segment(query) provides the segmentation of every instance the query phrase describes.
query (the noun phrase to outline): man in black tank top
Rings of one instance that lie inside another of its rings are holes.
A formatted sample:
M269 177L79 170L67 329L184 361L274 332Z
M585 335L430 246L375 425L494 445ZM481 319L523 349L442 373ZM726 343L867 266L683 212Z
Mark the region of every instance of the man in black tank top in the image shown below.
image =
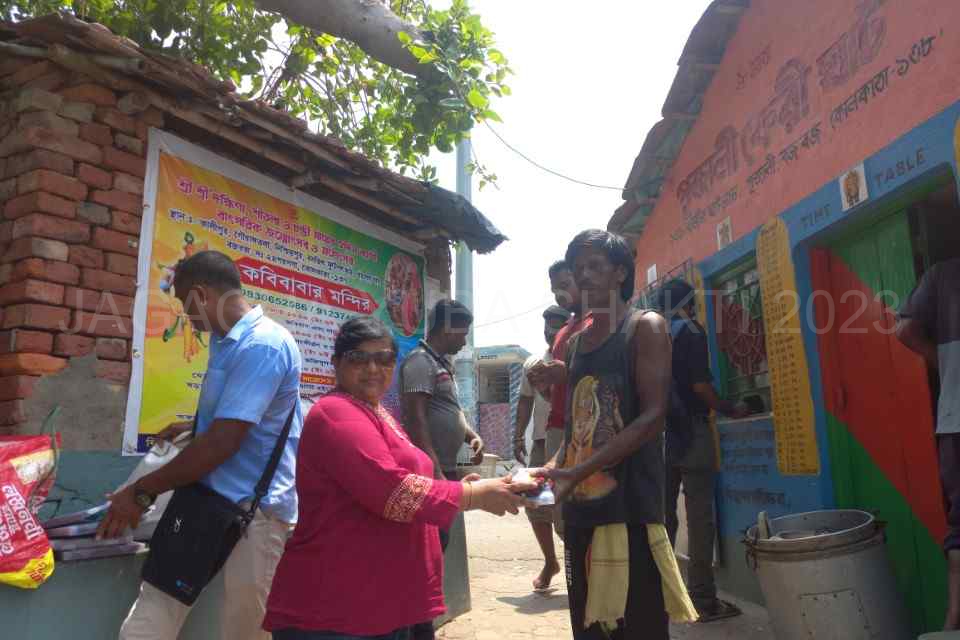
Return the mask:
M663 440L671 377L671 344L669 330L663 316L631 309L628 303L634 291L634 262L631 249L621 236L593 229L579 234L569 245L566 256L583 297L583 308L593 314L593 323L572 339L566 363L567 405L564 448L542 473L554 481L557 498L563 502L568 587L574 639L587 639L643 637L658 640L669 639L661 577L648 540L648 525L663 525L665 474ZM591 546L598 531L605 535L611 525L626 525L628 547L628 570L618 573L628 580L623 616L614 622L588 624L589 568Z

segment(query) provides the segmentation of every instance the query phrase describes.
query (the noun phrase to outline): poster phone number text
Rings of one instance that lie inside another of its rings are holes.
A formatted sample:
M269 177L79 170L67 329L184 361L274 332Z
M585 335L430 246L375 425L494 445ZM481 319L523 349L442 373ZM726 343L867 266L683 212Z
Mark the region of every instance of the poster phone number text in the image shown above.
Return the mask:
M268 293L261 292L253 289L244 288L243 291L244 296L251 300L268 304L283 308L299 311L340 321L346 321L354 316L346 312L330 309L317 305L306 303L299 300Z

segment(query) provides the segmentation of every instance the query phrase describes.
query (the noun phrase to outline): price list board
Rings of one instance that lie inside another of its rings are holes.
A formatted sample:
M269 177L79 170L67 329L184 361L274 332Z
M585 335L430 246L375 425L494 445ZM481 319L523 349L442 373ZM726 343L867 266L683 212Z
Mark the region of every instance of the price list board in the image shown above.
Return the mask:
M763 303L763 312L771 387L778 468L782 475L819 475L820 467L815 424L815 416L808 367L801 329L800 302L786 224L779 217L765 224L758 239L757 250L758 267Z

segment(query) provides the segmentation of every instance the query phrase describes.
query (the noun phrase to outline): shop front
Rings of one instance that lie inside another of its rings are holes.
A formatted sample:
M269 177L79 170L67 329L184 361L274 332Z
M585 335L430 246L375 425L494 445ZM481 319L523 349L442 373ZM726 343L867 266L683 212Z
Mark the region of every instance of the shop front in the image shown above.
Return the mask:
M652 291L669 278L656 275L678 270L705 291L698 305L708 331L714 380L722 396L746 403L754 412L747 420L716 420L720 472L716 495L720 544L718 574L722 587L749 598L761 597L741 539L762 511L771 517L819 509L856 508L872 511L886 524L888 554L917 631L940 628L945 607L946 571L940 544L946 529L933 432L937 378L894 337L896 314L927 267L960 255L960 204L957 197L957 125L960 118L960 85L948 66L960 56L960 39L950 31L960 7L941 2L893 3L874 1L783 3L764 1L714 3L692 35L660 123L652 130L625 190L627 201L610 226L636 239L638 276Z

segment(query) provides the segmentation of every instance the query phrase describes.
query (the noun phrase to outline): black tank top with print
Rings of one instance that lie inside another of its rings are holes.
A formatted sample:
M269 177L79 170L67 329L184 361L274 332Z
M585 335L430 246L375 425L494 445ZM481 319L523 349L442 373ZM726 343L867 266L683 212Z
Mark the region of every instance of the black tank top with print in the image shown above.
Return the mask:
M572 341L567 360L568 374L565 425L566 446L562 460L562 467L571 467L588 458L632 422L641 411L636 393L634 363L628 333L644 311L632 311L627 313L614 333L592 352L583 352L579 335ZM615 466L594 474L579 484L562 508L565 524L577 527L593 527L613 523L648 524L664 522L664 490L665 479L664 442L661 434Z

